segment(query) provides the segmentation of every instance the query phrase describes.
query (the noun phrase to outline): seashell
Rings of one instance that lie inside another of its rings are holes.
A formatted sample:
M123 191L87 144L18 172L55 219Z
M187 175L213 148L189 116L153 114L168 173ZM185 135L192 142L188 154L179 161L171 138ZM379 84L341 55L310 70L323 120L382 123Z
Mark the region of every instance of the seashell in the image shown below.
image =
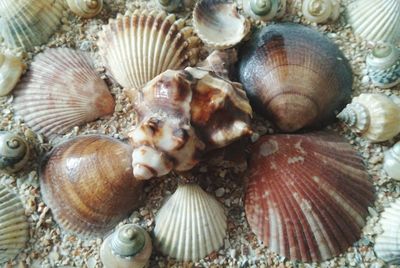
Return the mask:
M29 159L30 151L27 141L20 136L14 133L8 132L0 131L0 171L10 172L11 173L16 172L22 169L25 165Z
M400 41L400 2L397 0L357 0L347 6L348 21L356 34L369 41L395 43Z
M235 70L235 64L238 60L237 51L236 49L227 49L225 50L215 50L203 61L197 64L196 67L197 69L206 70L213 73L218 76L226 80L232 80Z
M74 126L82 124L113 113L115 104L105 82L95 73L92 61L85 53L64 48L49 49L35 57L30 69L18 85L15 94L14 109L17 115L23 117L25 123L34 130L48 137L58 134L63 134Z
M56 222L64 229L84 236L101 236L111 230L119 222L136 208L138 207L142 192L142 183L134 179L131 164L132 147L115 139L100 135L91 135L89 136L81 136L70 140L54 148L43 162L41 167L40 182L43 199L51 210Z
M263 243L273 251L291 260L299 260L305 262L313 262L327 260L345 251L359 238L368 214L368 206L372 205L374 200L373 185L369 180L361 159L347 141L332 132L316 132L307 134L275 135L264 136L259 139L252 149L248 172L249 181L246 192L245 203L246 216L252 230Z
M24 66L20 58L5 54L0 53L0 97L5 96L10 93L17 83L22 73Z
M400 106L397 104L390 98L383 94L368 94L364 93L356 97L354 97L351 103L347 105L343 111L339 113L337 117L344 123L354 132L365 138L369 139L373 142L379 142L391 139L399 133L400 133Z
M236 6L237 5L230 1L218 0L199 0L196 5L193 12L193 27L200 38L204 43L213 48L219 49L223 49L235 46L237 44L249 33L251 24L246 18L239 14ZM221 29L225 29L222 32Z
M15 258L15 257L25 245L29 238L29 225L25 216L25 210L21 201L16 195L11 192L4 186L0 184L0 264L6 262Z
M302 6L302 10L304 17L308 20L312 22L318 23L322 23L333 22L337 20L340 14L340 2L337 0L305 0Z
M7 46L14 47L22 47L27 50L33 50L33 47L41 45L47 42L52 34L54 33L60 24L62 15L64 8L63 1L45 0L21 0L17 1L13 0L0 0L0 36L2 36Z
M162 253L181 261L196 261L219 249L223 244L223 240L225 236L227 227L227 220L222 205L211 196L202 190L198 185L192 184L188 184L184 185L180 184L175 192L167 201L159 211L155 219L155 226L154 233L156 244L160 249Z
M185 19L176 20L175 15L168 15L164 12L152 11L142 11L136 10L132 15L128 14L124 16L118 15L115 20L111 19L108 25L104 26L103 29L99 34L99 52L107 68L118 83L127 89L133 88L137 89L144 85L159 74L168 69L180 69L190 65L196 65L200 43L198 38L194 36L192 27L185 27Z
M286 0L242 0L242 4L244 12L249 16L254 19L264 21L269 21L275 18L279 18L283 16L285 12L286 8Z
M397 142L394 146L387 151L386 151L384 155L384 159L383 168L388 175L392 178L398 180L400 180L400 142Z
M378 257L393 265L400 265L400 203L400 199L397 199L391 206L385 209L381 216L379 223L383 229L383 233L379 234L376 239L374 249Z
M157 4L157 6L164 10L168 12L172 12L177 11L182 8L183 2L183 0L155 0Z
M147 263L152 251L152 245L150 236L144 229L137 225L133 224L126 224L119 228L112 234L105 239L100 250L100 257L105 268L143 268Z
M389 88L394 86L400 83L400 50L391 44L384 43L382 44L378 44L367 57L366 62L367 66L368 74L371 79L373 84L379 87L385 88Z
M101 11L103 7L103 0L66 0L67 3L72 12L79 16L83 18L90 18L94 17L101 12Z
M321 128L334 120L336 112L341 110L350 98L352 86L352 72L347 60L337 46L319 33L307 27L295 24L277 24L261 28L240 51L241 58L239 62L239 77L256 112L272 120L280 130L287 132L293 132L303 128Z

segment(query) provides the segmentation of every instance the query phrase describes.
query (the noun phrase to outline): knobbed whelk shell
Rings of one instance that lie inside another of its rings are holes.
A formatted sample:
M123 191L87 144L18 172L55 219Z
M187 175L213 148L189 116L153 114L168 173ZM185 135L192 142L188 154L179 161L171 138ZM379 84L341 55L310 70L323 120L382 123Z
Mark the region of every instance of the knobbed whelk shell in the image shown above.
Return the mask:
M50 37L58 27L61 21L62 13L64 9L63 1L45 0L0 0L0 36L3 37L6 44L11 47L22 47L28 50L32 50L34 46L38 46L47 42Z
M397 142L394 146L387 151L386 151L384 155L384 159L383 168L390 177L397 180L400 180L400 142Z
M27 162L29 158L30 152L29 146L26 141L20 136L15 133L0 131L0 171L11 172L16 172L20 170L24 167Z
M337 134L326 132L316 132L307 134L293 135L270 135L261 137L252 149L252 153L249 163L249 181L246 192L245 203L246 216L252 230L263 243L273 251L291 260L298 260L306 262L327 260L345 251L359 238L368 214L368 206L372 205L374 200L373 185L369 180L361 159L353 148L342 138Z
M354 97L351 103L347 105L343 111L339 113L337 117L344 123L354 132L365 138L369 139L373 142L379 142L388 140L400 133L400 106L394 102L391 98L383 94L369 94L365 93L355 97Z
M337 0L304 0L302 6L302 11L305 18L311 22L320 23L332 22L337 20L340 14L340 2Z
M23 70L24 66L20 58L11 55L0 53L0 97L5 96L10 93L15 86L19 80Z
M54 148L42 163L40 179L41 191L44 201L52 211L55 220L64 229L86 236L100 236L111 230L120 221L136 208L139 204L142 192L142 184L134 178L131 164L132 160L132 146L107 136L95 135L81 136L70 140Z
M25 214L25 210L21 201L16 195L11 192L4 186L0 184L0 264L13 259L25 245L29 238L29 226Z
M100 257L105 268L143 268L147 263L152 251L152 245L150 236L144 229L137 225L133 224L128 224L119 228L112 234L105 239L100 250Z
M278 17L278 18L284 15L286 8L286 0L242 0L242 4L244 12L249 16L256 20L268 21Z
M192 27L185 26L185 19L176 19L175 15L157 11L135 10L134 14L118 15L116 19L111 19L99 34L99 52L107 68L110 72L115 80L126 89L139 88L158 75L168 69L180 69L197 63L200 43L198 38L194 36Z
M48 137L58 134L64 133L74 126L93 121L100 117L112 114L115 106L114 100L110 93L106 84L97 74L94 70L93 64L90 58L85 53L65 48L59 48L55 49L48 49L44 52L36 56L28 72L17 86L15 92L14 109L17 115L21 116L24 120L26 124L34 130Z
M225 236L227 227L227 220L222 205L211 196L202 190L199 185L191 184L180 184L175 192L168 200L159 211L155 219L155 227L154 232L156 244L164 254L175 258L179 261L196 261L219 249L223 244L223 240Z
M272 120L282 131L291 132L304 128L320 128L330 123L335 118L335 114L342 109L350 99L352 84L352 72L347 60L337 46L319 33L307 27L295 24L278 24L264 27L252 35L252 39L242 47L240 52L241 58L239 64L239 77L256 112Z
M237 44L245 37L250 30L250 22L246 18L239 14L236 5L232 1L216 0L199 0L196 5L193 12L193 27L200 38L204 43L213 48L219 49L223 49L235 46Z
M67 3L72 12L79 16L83 18L91 18L95 16L100 13L103 7L103 0L67 0Z

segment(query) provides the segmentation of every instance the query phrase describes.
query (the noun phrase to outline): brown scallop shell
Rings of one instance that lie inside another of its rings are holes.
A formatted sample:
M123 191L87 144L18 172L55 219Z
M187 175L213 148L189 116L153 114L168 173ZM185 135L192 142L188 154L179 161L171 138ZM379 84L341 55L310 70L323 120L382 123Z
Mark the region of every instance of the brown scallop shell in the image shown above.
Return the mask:
M54 148L42 164L41 171L41 191L45 202L52 211L54 217L61 227L69 231L88 236L103 235L112 229L120 221L139 205L141 194L142 184L134 178L131 164L132 147L111 137L96 135L91 135L74 138Z
M368 206L373 204L374 197L373 186L369 180L362 161L353 148L342 138L332 132L317 132L304 135L276 135L264 136L254 145L249 163L249 182L247 188L245 202L246 217L252 229L260 240L273 251L292 260L299 260L306 262L327 260L347 250L359 238L368 213Z

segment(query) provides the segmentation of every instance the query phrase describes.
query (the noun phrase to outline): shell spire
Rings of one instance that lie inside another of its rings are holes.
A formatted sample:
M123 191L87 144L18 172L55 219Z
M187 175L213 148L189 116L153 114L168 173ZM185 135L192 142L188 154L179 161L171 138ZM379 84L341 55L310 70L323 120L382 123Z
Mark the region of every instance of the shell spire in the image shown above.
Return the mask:
M91 18L95 16L100 13L103 7L103 0L66 0L67 3L72 12L81 17L86 18Z
M321 23L332 22L337 20L340 14L340 1L336 0L303 0L302 11L306 19L312 22Z
M29 158L30 153L30 149L28 144L26 140L19 135L15 133L0 131L0 171L10 172L13 173L18 171L24 168Z

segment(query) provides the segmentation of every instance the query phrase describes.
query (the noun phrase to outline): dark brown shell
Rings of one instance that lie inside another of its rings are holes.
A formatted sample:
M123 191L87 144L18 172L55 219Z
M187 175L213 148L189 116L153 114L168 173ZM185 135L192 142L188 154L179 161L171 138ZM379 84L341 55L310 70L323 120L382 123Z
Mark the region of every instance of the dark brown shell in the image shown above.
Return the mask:
M350 99L352 84L352 72L347 60L337 46L321 34L307 27L295 24L278 24L264 27L252 35L252 39L241 49L239 67L239 77L256 112L272 120L282 131L291 132L304 128L320 128L330 123Z
M42 164L41 171L41 191L45 202L51 210L56 221L65 229L79 234L92 236L97 235L101 236L112 229L120 221L139 205L141 194L142 184L133 177L132 162L132 147L111 137L96 135L75 138L55 147Z

